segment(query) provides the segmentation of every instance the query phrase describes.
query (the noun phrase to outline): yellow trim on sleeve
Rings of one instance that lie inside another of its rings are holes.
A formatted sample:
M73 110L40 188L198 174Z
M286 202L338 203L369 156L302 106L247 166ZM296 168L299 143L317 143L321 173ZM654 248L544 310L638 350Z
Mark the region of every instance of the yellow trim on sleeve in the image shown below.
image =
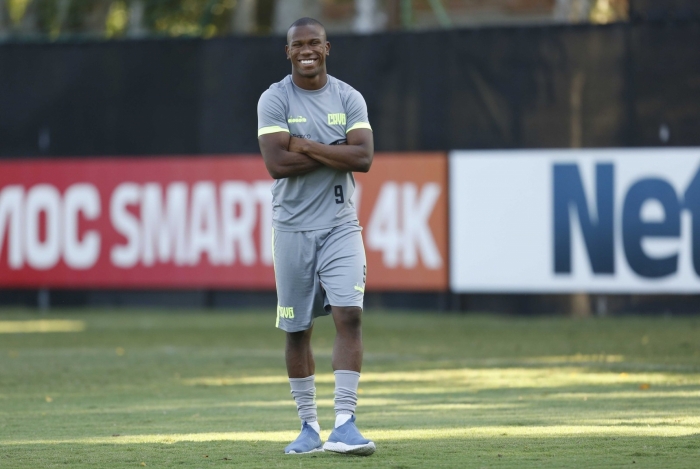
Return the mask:
M289 133L289 130L279 126L267 126L269 127L264 127L259 129L258 132L258 137L268 134L273 133L281 132L285 132Z
M363 122L358 122L348 129L347 128L346 134L351 131L357 129L367 129L372 130L372 129L369 123Z

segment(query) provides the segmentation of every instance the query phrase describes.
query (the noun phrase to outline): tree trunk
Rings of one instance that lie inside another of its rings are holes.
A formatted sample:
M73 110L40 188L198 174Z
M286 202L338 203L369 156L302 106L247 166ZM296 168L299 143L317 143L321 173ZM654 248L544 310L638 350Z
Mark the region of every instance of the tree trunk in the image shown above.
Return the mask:
M148 32L144 26L145 6L143 0L131 0L129 8L129 17L127 31L127 36L134 38L144 37Z
M387 18L387 22L386 27L390 30L400 30L402 25L401 20L401 6L400 4L401 0L386 0L385 4L386 6Z
M570 92L570 123L571 127L570 144L571 148L581 148L583 144L582 102L585 83L585 77L584 73L580 71L576 71L572 78ZM575 317L587 317L591 316L591 298L589 294L585 293L576 293L571 296L571 315Z
M23 35L30 35L32 36L40 33L39 28L37 0L31 2L27 5L26 9L19 25L14 25L14 29L21 33Z
M0 2L0 39L4 39L9 33L9 14L7 11L7 7L6 2Z
M232 16L232 21L231 28L233 33L245 35L253 34L256 30L256 9L257 5L255 0L238 0L236 4L235 10Z
M386 14L378 10L377 0L355 0L355 11L357 12L353 27L354 32L362 34L369 34L383 29L387 21Z
M57 8L55 23L55 31L53 27L51 32L53 37L53 34L59 35L63 32L65 32L66 24L71 6L71 0L56 0Z
M596 0L556 0L555 8L553 13L556 20L564 22L588 22L591 9Z
M275 3L273 19L273 34L285 35L290 25L295 21L303 17L310 17L318 19L320 12L320 2L313 0L279 0Z
M94 36L104 36L105 34L107 17L109 13L111 1L101 0L92 5L89 11L87 12L82 20L82 32L88 33Z

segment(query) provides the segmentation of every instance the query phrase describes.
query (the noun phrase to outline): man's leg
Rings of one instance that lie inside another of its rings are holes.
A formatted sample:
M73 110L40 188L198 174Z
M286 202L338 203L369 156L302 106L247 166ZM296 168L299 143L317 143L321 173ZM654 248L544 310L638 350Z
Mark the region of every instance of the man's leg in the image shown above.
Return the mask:
M334 344L332 361L335 377L335 406L336 420L334 428L324 448L330 451L348 454L369 455L375 451L375 446L373 442L364 438L355 426L354 419L363 353L361 322L362 309L358 307L332 307L332 312L336 328L336 336Z
M285 453L304 453L321 450L321 441L319 437L320 429L317 419L316 392L314 379L315 365L311 345L312 326L309 330L286 334L285 356L291 391L296 403L299 417L302 422L302 434L285 449ZM315 433L309 431L309 426Z
M332 362L333 371L342 370L349 370L359 373L361 370L363 355L363 350L361 324L362 309L358 307L339 307L331 306L332 314L336 329L336 335L333 349Z
M362 309L358 307L332 307L332 313L336 329L336 335L333 348L332 365L334 371L336 384L335 391L335 408L336 418L335 427L342 425L354 415L357 401L357 394L363 355L363 350L361 324L361 317Z
M335 427L342 425L354 415L357 401L357 394L363 355L361 320L362 309L358 307L338 307L332 306L332 313L336 329L336 335L333 348L332 365L335 376L335 408L336 418Z
M373 442L363 437L355 425L354 415L357 402L357 395L363 356L363 349L361 323L366 277L366 259L359 226L356 222L335 227L325 241L319 256L319 275L326 297L323 302L330 307L336 329L332 360L335 377L335 406L336 420L334 428L324 446L325 450L346 454L369 455L376 450Z
M273 231L273 245L275 276L278 300L276 327L286 332L285 358L291 390L301 421L301 431L297 439L285 448L285 454L295 454L322 451L322 445L315 401L316 391L314 380L315 365L311 345L314 316L324 312L322 290L316 267L316 236L314 232L295 232Z
M315 374L315 365L311 345L311 339L313 326L305 331L286 333L286 341L285 354L287 370L289 378L305 378Z

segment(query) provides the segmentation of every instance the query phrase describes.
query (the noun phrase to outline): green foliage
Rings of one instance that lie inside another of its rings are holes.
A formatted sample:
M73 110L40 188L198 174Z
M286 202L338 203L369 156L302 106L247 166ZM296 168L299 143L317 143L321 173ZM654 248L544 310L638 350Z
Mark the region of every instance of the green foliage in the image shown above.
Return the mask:
M3 312L0 321L0 467L19 468L69 467L73 468L194 467L391 467L396 468L469 467L642 467L675 468L696 467L700 419L695 406L700 395L700 318L612 318L587 320L367 312L364 319L365 361L360 387L358 423L364 434L377 442L378 452L368 458L348 458L326 453L296 457L282 455L282 449L298 432L298 421L286 378L283 357L284 334L274 328L273 310L223 313L131 311L59 312L43 315L25 311ZM330 359L333 336L332 320L324 318L317 320L314 335L319 414L323 437L328 435L333 417L332 403L333 381Z
M138 35L169 36L194 36L207 38L231 33L232 17L236 8L237 0L5 0L9 25L0 25L0 33L3 28L10 32L11 37L54 39L66 37L112 38L128 36L130 31L138 31Z
M236 4L235 0L150 0L145 7L145 24L148 30L158 33L167 34L173 36L180 36L185 35L210 37L228 32L231 21L230 17Z

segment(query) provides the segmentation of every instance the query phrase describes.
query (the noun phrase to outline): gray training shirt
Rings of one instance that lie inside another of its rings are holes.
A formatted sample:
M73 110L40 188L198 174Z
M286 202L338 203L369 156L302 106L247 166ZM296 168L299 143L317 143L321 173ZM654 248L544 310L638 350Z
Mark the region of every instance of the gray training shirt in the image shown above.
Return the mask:
M364 100L360 93L347 84L329 75L326 85L319 90L310 91L299 88L292 81L290 74L281 81L274 84L262 94L258 103L258 136L278 132L288 132L295 137L310 139L325 144L340 144L346 142L346 134L351 130L361 128L371 129ZM324 166L307 174L276 180L272 186L273 202L273 227L280 231L307 231L329 228L357 220L356 209L350 200L356 187L352 173Z

